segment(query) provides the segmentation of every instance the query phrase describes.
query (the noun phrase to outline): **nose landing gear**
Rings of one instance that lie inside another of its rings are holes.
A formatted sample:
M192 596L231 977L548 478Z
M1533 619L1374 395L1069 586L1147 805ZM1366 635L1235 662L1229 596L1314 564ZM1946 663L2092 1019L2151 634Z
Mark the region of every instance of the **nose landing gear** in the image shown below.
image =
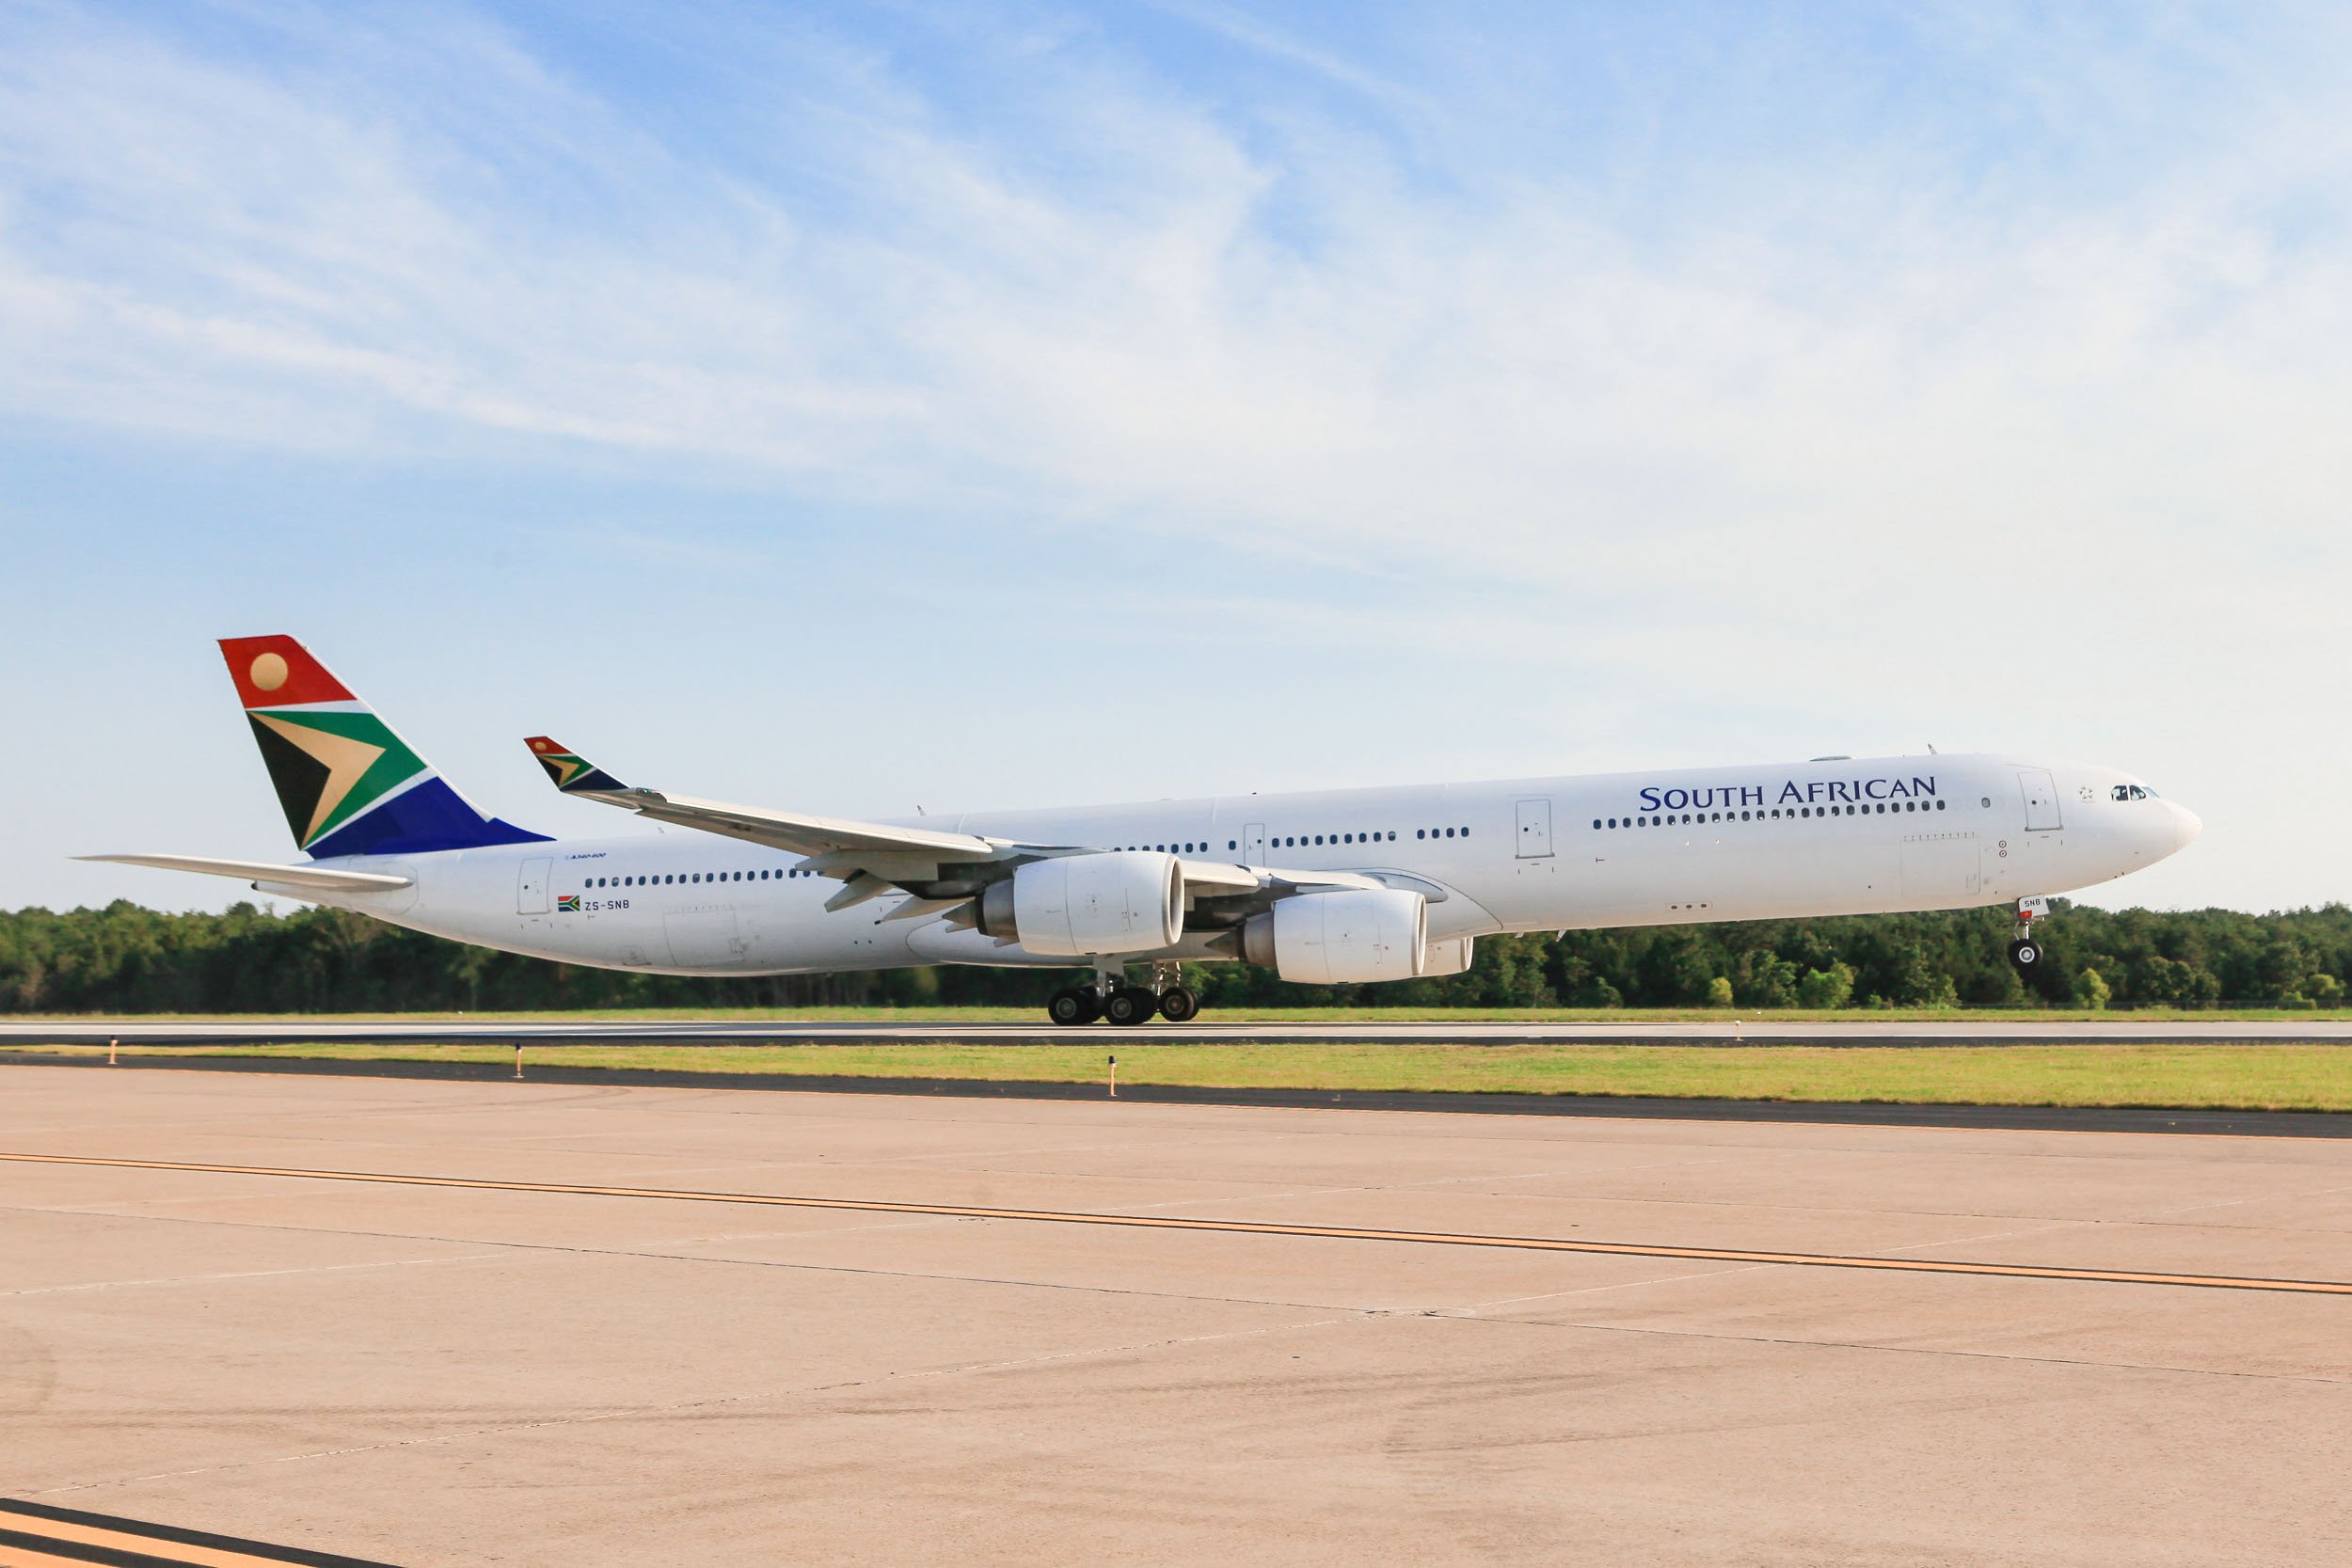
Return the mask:
M2045 957L2044 948L2032 930L2033 923L2048 914L2048 900L2043 895L2018 899L2016 909L2018 922L2014 939L2008 946L2009 960L2023 974L2029 974L2039 968Z

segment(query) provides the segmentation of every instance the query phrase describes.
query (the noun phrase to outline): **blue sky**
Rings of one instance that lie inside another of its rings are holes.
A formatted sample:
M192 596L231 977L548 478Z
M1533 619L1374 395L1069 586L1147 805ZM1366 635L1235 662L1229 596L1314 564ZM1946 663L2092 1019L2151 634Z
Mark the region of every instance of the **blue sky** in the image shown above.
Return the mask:
M546 6L56 5L0 0L0 714L19 748L1 785L0 904L219 904L238 889L65 860L97 848L282 855L287 846L210 639L297 633L484 806L551 832L608 832L612 814L549 798L516 737L547 729L635 779L705 795L863 814L1904 751L2007 750L2131 768L2204 814L2205 840L2103 901L2277 908L2352 895L2326 813L2352 764L2344 724L2352 126L2341 113L2352 15L2323 6Z

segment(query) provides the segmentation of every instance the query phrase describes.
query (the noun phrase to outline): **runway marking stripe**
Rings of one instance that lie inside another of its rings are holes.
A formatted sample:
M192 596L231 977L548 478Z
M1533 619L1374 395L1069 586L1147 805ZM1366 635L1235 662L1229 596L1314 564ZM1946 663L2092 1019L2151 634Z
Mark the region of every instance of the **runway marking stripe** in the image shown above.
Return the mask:
M300 1564L314 1568L388 1568L383 1564L341 1555L283 1546L0 1497L0 1568L53 1568L65 1563L111 1564L122 1568L166 1565L169 1568L268 1568L272 1565Z
M0 1151L0 1161L492 1191L518 1192L1110 1227L1767 1264L2352 1296L2352 1281L2270 1278L1791 1252L1465 1233L1400 1230L1177 1216L1027 1210L903 1201L721 1192L10 1152Z

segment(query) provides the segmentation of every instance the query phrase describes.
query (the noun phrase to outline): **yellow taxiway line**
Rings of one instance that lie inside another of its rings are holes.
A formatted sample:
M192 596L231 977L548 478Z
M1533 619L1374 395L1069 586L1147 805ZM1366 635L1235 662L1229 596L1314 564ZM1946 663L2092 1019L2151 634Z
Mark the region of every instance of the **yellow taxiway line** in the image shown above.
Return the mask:
M145 1568L277 1568L286 1564L307 1564L328 1568L382 1568L357 1559L301 1548L291 1548L0 1497L0 1568L87 1568L91 1563L135 1564Z
M2352 1296L2352 1281L2295 1279L1675 1245L1657 1243L1357 1227L1181 1216L1019 1209L887 1200L655 1188L0 1151L0 1162L236 1175L312 1180L853 1212L1119 1227L1780 1265Z

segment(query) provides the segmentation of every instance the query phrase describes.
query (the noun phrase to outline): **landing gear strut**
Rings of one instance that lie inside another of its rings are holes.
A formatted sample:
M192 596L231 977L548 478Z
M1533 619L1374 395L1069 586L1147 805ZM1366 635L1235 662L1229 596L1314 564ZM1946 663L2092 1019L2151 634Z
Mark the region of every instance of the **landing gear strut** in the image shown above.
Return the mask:
M2029 974L2039 968L2044 958L2044 948L2032 930L2033 922L2048 913L2048 899L2037 896L2019 899L2016 906L2018 921L2014 940L2009 944L2008 953L2011 962L2021 973Z
M1120 1026L1140 1025L1157 1016L1181 1024L1198 1016L1200 1004L1197 993L1182 983L1182 966L1174 961L1154 960L1149 985L1132 986L1126 983L1124 963L1104 959L1097 961L1093 983L1056 990L1048 1001L1049 1019L1059 1026L1082 1025L1101 1020Z

